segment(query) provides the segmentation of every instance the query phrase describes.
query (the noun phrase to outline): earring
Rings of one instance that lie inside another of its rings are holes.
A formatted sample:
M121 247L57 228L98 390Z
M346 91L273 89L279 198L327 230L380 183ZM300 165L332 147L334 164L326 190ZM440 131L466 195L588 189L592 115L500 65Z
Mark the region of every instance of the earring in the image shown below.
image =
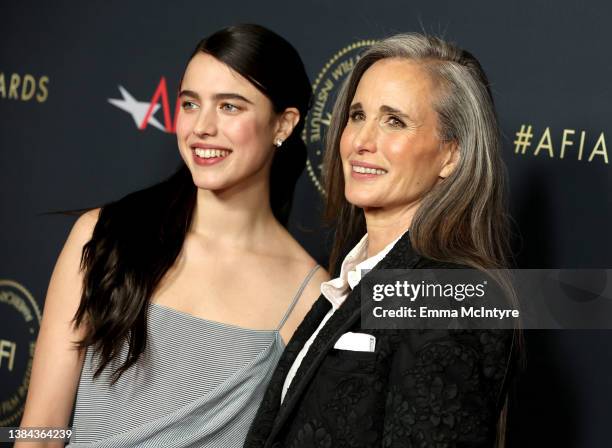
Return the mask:
M274 140L274 146L277 146L275 147L280 148L283 143L283 140L280 138L278 138Z

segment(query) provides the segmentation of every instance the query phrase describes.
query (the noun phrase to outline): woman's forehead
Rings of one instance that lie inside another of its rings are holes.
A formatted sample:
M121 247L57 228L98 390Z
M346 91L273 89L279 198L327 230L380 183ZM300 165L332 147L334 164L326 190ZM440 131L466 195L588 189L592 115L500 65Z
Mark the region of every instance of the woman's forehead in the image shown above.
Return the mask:
M200 52L193 57L186 68L181 87L183 89L196 91L202 94L213 94L226 90L234 91L252 96L256 96L261 93L253 84L226 64L206 53Z
M431 91L432 84L430 75L425 69L422 63L414 61L410 59L396 58L388 58L377 61L364 72L359 82L357 90L368 88L374 88L381 91L396 89L411 91L416 90L425 93Z
M421 63L409 59L387 58L376 62L364 72L359 82L352 101L353 104L357 102L361 103L366 107L373 107L378 108L385 106L401 110L415 112L420 109L431 107L434 89L430 76Z

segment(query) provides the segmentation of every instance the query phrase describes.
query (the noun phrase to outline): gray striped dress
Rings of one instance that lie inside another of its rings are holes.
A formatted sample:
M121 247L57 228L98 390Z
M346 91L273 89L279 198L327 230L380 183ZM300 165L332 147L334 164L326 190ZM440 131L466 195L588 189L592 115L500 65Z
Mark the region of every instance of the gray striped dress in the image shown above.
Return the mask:
M150 304L148 320L148 342L145 351L136 364L126 371L114 385L110 385L110 374L127 355L126 343L117 361L94 379L96 359L91 350L87 350L78 389L73 426L75 431L70 447L181 447L241 447L284 346L279 332L318 266L311 270L296 293L288 310L275 330L253 330L203 319L156 304Z

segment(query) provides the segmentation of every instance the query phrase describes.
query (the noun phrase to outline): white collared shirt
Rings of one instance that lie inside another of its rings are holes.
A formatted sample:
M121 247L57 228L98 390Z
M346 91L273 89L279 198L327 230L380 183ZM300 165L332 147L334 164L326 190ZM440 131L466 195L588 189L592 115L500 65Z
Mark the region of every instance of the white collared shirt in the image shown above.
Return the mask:
M287 375L283 386L281 398L281 403L283 402L287 391L297 371L313 342L320 331L327 322L346 299L352 289L359 284L363 272L371 269L379 263L389 252L394 246L401 236L392 242L377 254L371 257L366 259L368 244L368 235L366 234L354 248L349 253L343 261L341 267L340 276L330 280L321 284L321 292L326 299L331 303L332 307L313 334L306 342L296 358Z

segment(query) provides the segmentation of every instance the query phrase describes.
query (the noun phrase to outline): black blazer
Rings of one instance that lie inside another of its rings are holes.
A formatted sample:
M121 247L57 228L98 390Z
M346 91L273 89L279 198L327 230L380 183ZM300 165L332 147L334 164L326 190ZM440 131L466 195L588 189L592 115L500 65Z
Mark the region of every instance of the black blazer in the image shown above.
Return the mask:
M360 288L355 288L318 334L301 364L281 406L281 393L285 378L297 355L331 307L325 296L320 296L291 339L277 366L258 412L250 429L244 446L248 448L382 447L494 447L496 425L505 394L506 375L510 361L512 331L459 330L365 330L376 337L376 352L353 352L334 349L334 344L341 335L349 331L360 332ZM454 268L459 266L435 262L420 256L412 249L407 232L375 269L432 268Z

